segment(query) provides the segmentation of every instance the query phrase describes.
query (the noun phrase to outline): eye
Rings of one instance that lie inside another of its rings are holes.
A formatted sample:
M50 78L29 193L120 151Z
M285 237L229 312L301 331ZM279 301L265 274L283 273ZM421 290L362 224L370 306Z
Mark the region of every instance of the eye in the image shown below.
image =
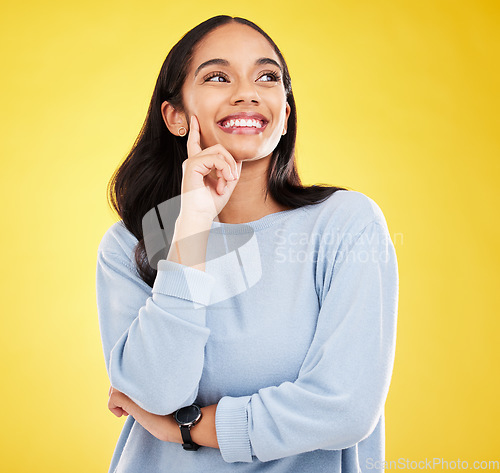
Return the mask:
M204 82L228 82L229 80L227 75L222 72L213 72L204 77Z
M258 81L267 82L275 82L280 81L281 77L277 72L271 71L270 72L266 72L259 77Z

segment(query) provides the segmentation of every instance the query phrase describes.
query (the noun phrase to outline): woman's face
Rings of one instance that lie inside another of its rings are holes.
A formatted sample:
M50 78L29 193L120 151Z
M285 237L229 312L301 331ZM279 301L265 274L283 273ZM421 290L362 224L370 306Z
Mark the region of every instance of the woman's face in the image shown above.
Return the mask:
M282 80L281 63L273 48L262 35L250 27L237 23L230 23L217 28L206 36L197 46L182 91L185 111L189 119L193 114L198 118L201 132L201 145L203 149L220 143L238 160L253 160L268 156L273 152L287 126L287 120L290 113Z

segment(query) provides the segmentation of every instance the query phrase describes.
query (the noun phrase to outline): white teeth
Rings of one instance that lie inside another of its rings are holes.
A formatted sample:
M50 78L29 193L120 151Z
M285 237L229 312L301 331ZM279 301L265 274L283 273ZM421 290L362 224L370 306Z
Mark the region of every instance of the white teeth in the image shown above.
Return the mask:
M227 128L232 127L247 127L262 128L262 124L259 120L251 119L245 120L247 119L238 119L234 120L232 119L228 121L226 121L223 126Z

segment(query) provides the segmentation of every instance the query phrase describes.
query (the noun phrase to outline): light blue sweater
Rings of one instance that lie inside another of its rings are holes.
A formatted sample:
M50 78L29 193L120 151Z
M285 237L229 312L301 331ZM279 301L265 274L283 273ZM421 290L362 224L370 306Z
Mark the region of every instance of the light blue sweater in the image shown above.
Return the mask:
M204 406L217 403L216 428L220 450L202 446L198 451L184 451L180 444L159 441L131 417L127 417L108 471L124 473L183 472L238 472L357 473L384 459L384 408L394 362L399 281L396 254L382 210L373 200L358 191L338 191L322 203L275 213L245 224L224 224L214 220L208 241L206 272L161 259L152 290L136 273L133 252L137 240L119 221L109 228L99 246L97 260L97 304L105 361L111 384L149 412L165 415L194 402Z

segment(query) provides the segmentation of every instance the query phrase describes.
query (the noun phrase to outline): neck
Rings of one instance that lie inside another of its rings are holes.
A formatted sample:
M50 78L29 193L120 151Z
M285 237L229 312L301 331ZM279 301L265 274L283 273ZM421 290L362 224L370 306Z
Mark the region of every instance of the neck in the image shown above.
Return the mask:
M251 161L243 161L240 178L228 202L216 218L214 220L223 223L238 224L245 223L257 220L269 214L289 209L288 207L278 204L269 193L266 200L265 195L267 187L267 176L269 164L272 154L264 158Z

